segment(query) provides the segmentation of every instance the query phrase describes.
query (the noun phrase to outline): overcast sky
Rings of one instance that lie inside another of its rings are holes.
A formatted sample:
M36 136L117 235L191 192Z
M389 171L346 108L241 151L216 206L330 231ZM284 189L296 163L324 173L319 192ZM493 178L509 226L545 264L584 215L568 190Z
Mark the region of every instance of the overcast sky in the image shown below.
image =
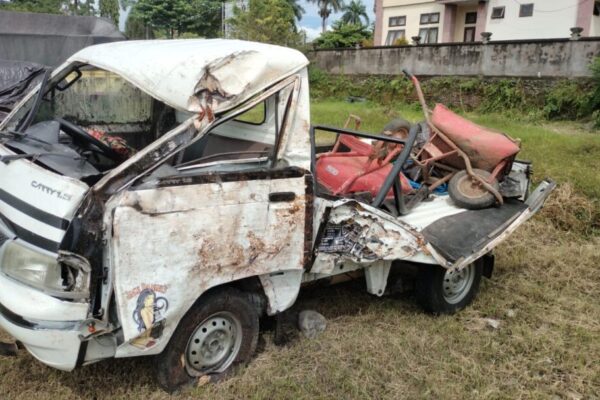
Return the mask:
M315 38L321 33L321 19L318 14L318 9L316 4L310 3L306 0L302 0L301 3L306 12L299 24L302 29L306 30L309 41ZM375 18L373 11L374 0L362 0L365 5L371 22L373 22ZM333 14L328 18L327 23L329 26L334 21L340 17L341 13ZM349 4L350 0L344 0Z

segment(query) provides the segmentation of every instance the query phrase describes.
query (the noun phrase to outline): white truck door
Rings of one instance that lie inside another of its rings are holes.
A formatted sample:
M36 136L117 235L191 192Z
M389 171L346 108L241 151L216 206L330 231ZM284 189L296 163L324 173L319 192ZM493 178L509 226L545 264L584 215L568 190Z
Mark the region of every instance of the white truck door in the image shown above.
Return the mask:
M122 324L125 344L118 349L116 357L159 353L164 347L181 318L204 291L213 287L248 277L291 270L303 270L310 254L311 224L310 216L312 181L303 169L288 166L274 167L273 158L276 154L277 118L265 111L263 116L255 113L256 121L232 120L219 126L185 150L175 163L176 175L145 181L121 194L113 213L110 259L114 273L114 285L118 316ZM266 109L274 105L267 100Z

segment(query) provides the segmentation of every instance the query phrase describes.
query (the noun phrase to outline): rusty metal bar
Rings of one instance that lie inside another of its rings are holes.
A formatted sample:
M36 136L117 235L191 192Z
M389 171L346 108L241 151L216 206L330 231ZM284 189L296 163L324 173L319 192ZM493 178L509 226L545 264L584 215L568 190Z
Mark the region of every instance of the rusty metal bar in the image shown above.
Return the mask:
M373 206L379 208L385 199L387 194L394 183L394 179L400 174L403 166L409 157L420 129L420 124L415 124L411 126L408 137L404 142L404 146L398 158L394 163L392 169L386 178L376 197L371 204ZM403 201L403 199L396 199L397 203ZM400 188L400 197L402 197L401 186ZM386 140L393 141L389 137Z

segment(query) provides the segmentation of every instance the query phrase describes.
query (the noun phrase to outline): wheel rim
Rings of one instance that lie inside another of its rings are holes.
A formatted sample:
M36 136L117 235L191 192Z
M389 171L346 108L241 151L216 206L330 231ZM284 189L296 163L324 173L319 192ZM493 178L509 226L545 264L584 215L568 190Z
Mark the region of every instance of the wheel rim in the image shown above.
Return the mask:
M186 366L189 373L193 375L197 375L215 372L222 372L230 366L238 355L242 341L242 328L239 319L229 312L220 312L210 316L200 323L194 332L191 336L186 349Z
M469 198L480 198L484 196L489 193L482 185L479 181L467 175L465 175L458 183L457 188L462 195Z
M470 264L470 265L459 271L450 270L450 269L445 272L443 283L443 296L447 303L454 304L458 303L466 297L472 287L475 275L474 264Z

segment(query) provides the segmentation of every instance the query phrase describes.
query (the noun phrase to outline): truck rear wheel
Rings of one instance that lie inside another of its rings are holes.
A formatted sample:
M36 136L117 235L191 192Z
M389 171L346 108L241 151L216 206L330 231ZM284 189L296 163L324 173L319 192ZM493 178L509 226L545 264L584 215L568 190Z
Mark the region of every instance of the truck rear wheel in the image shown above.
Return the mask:
M259 320L257 311L247 297L240 291L228 288L208 295L195 304L182 319L165 349L157 358L156 369L158 382L167 392L172 392L204 375L224 375L236 367L247 363L255 352L259 330Z
M464 308L472 302L477 294L482 276L483 268L481 260L478 260L459 271L450 270L438 265L425 265L420 268L416 283L416 297L418 302L425 310L434 314L452 314Z

